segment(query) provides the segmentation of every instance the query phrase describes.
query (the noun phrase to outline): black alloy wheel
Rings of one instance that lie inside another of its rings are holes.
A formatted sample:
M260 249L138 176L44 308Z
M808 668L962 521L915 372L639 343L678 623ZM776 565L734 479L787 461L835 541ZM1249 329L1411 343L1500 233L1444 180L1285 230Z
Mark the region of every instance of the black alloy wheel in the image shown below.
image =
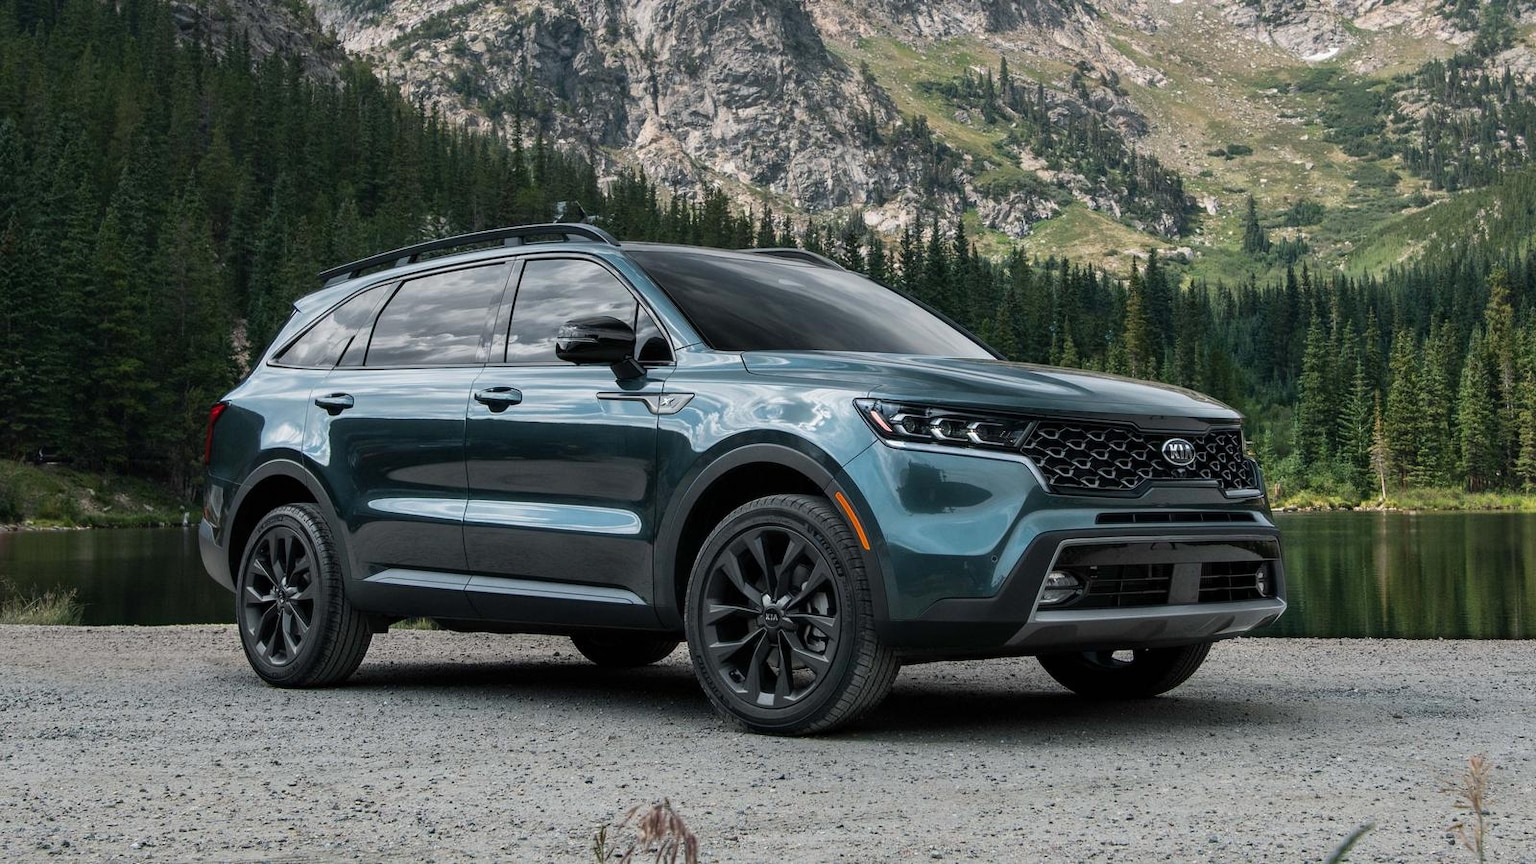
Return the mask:
M872 609L860 550L847 526L825 500L806 496L777 496L752 502L728 516L705 543L690 583L688 634L695 670L718 710L751 730L779 734L802 734L825 730L853 719L876 704L888 691L898 666L892 653L879 645L872 628Z
M264 517L252 531L243 554L236 587L236 619L244 651L253 669L268 683L288 687L324 686L344 680L358 667L372 639L364 617L353 609L345 598L338 555L329 527L313 504L279 506Z
M1080 652L1040 655L1038 659L1044 669L1056 681L1079 695L1095 699L1136 699L1153 697L1173 689L1183 683L1197 671L1207 657L1212 643L1205 642L1181 647L1108 651Z
M251 635L252 651L268 665L275 668L286 666L294 661L311 630L315 614L316 580L313 549L295 529L284 523L272 527L262 534L245 567L245 586L240 596L242 624Z

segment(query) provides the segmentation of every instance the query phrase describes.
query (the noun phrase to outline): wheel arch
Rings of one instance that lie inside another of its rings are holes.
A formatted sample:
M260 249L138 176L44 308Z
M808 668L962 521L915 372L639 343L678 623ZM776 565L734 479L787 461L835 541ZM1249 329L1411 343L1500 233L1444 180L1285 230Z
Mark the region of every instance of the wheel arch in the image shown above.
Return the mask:
M810 494L831 500L841 491L855 509L865 500L844 480L839 482L840 468L829 455L809 443L797 440L783 443L753 443L728 449L714 459L700 459L700 465L681 483L665 511L655 548L655 604L658 617L671 628L683 629L684 597L694 560L708 534L727 514L746 502L775 494ZM872 542L866 563L877 616L886 609L880 556L874 542L878 529L866 510L858 519Z
M278 457L263 463L248 475L230 508L229 530L226 535L226 551L231 573L237 576L245 544L251 532L264 515L285 504L308 503L316 506L329 525L334 541L343 552L340 556L345 576L350 562L345 550L345 534L341 529L328 492L318 478L297 460L289 457Z

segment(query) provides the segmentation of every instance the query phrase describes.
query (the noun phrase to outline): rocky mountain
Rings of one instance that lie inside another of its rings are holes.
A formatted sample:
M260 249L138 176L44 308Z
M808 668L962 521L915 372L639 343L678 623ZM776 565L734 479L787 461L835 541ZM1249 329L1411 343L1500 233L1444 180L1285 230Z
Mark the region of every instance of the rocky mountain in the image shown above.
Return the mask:
M1148 246L1177 246L1210 258L1234 243L1243 202L1252 195L1270 222L1301 201L1341 211L1435 190L1413 178L1362 194L1360 154L1345 152L1328 119L1363 98L1382 116L1407 111L1410 124L1428 105L1412 86L1377 87L1436 59L1480 49L1480 67L1527 77L1536 66L1523 27L1534 20L1527 7L1505 0L1035 0L309 0L319 20L350 54L365 58L412 99L470 126L487 127L591 154L607 167L638 166L665 187L686 196L711 183L750 207L765 200L783 213L857 212L871 226L891 231L923 214L971 213L999 242L1023 237L1038 250L1101 258ZM1358 231L1291 231L1337 259L1368 240ZM1402 154L1382 153L1382 170L1403 178ZM1509 32L1489 37L1491 6Z
M307 75L326 82L338 81L337 73L348 58L335 36L325 31L319 24L312 9L301 2L279 3L219 4L215 6L192 0L173 0L170 5L178 37L214 46L216 50L231 43L232 36L244 43L254 58L259 59L275 54L298 59Z

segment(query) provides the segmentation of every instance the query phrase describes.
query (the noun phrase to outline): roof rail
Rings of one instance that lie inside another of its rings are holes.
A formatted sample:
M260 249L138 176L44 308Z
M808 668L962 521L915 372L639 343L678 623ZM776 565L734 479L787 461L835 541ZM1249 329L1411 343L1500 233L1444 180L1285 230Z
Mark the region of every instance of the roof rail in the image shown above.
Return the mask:
M846 270L840 264L825 256L796 247L775 247L771 248L752 248L739 250L745 252L759 254L807 263L823 267L840 270Z
M618 246L618 241L608 233L592 225L575 223L546 223L493 229L429 241L378 254L321 272L318 277L328 286L354 278L366 270L385 265L387 270L417 262L424 253L497 242L509 247L525 245L527 238L557 236L567 241L597 242Z

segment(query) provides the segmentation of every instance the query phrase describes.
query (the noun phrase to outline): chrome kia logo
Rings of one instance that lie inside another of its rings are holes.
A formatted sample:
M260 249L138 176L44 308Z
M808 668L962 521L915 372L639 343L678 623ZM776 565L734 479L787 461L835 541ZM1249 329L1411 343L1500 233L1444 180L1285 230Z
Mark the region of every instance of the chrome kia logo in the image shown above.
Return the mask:
M1177 467L1181 468L1190 466L1196 460L1196 450L1190 441L1180 438L1170 438L1162 445L1162 454L1167 461Z

